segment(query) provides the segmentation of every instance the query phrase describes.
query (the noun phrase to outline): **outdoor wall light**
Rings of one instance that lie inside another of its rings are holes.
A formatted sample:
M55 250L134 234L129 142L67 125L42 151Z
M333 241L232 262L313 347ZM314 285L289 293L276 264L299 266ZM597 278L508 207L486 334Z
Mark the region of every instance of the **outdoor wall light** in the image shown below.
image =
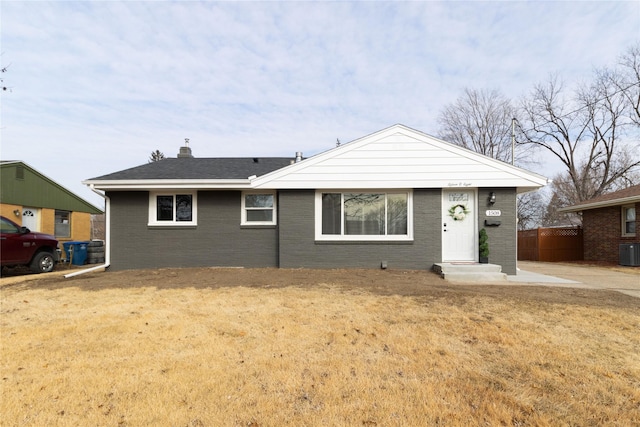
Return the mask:
M495 192L490 192L489 195L488 201L490 205L494 205L494 204L496 201L496 196Z
M15 216L20 216L20 211L17 209L16 208L13 212Z

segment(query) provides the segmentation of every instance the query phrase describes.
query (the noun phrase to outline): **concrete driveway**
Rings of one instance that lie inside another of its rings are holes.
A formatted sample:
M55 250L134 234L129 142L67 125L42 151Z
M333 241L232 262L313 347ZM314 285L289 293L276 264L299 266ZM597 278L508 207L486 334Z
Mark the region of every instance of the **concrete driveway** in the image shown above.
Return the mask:
M563 263L555 263L524 261L518 261L518 275L508 276L508 280L513 283L534 284L545 286L554 286L575 288L604 289L616 291L635 297L640 298L640 267L604 267Z

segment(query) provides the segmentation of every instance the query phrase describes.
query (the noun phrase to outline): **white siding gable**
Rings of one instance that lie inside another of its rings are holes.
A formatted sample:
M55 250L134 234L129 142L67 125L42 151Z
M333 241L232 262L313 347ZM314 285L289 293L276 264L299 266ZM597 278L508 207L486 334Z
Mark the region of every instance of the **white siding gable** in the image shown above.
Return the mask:
M355 189L493 187L517 187L521 191L528 191L546 185L546 178L429 136L401 125L396 125L386 129L320 154L253 180L251 185L255 188L274 189Z

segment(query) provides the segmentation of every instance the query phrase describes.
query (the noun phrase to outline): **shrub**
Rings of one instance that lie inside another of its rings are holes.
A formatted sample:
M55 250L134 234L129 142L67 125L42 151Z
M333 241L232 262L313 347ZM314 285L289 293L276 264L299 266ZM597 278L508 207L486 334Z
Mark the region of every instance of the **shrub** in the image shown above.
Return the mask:
M490 252L489 250L488 237L486 230L483 227L479 232L479 255L482 257L488 257Z

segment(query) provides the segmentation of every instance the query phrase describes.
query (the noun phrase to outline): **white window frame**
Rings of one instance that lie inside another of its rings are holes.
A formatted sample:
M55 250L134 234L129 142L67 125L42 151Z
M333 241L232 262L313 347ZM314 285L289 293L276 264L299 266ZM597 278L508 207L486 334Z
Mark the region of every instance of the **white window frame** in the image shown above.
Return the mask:
M277 223L277 199L275 191L243 191L241 195L241 226L275 226ZM256 208L247 208L245 204L246 204L246 195L271 195L273 198L273 207L271 208L273 213L271 221L251 221L247 220L247 210L262 210L269 209L264 207Z
M315 196L315 241L368 241L391 242L406 242L413 241L413 191L405 189L388 189L384 190L372 189L337 190L328 189L324 190L317 190ZM407 235L345 235L344 222L344 193L372 193L385 194L385 202L386 200L386 194L396 194L403 193L407 194ZM341 235L322 235L322 193L339 193L342 195L341 224Z
M638 219L638 212L636 208L635 210L635 205L626 205L621 207L621 225L622 237L633 237L637 235L639 222ZM634 209L635 213L636 233L626 233L626 225L627 224L626 217L628 209Z
M157 227L169 226L174 227L190 227L197 226L197 191L182 191L171 190L167 191L155 191L149 192L149 201L148 226ZM175 213L176 205L175 201L177 195L190 195L192 198L192 221L176 221L176 217ZM157 218L157 196L173 196L173 220L171 221L166 220L158 221Z

